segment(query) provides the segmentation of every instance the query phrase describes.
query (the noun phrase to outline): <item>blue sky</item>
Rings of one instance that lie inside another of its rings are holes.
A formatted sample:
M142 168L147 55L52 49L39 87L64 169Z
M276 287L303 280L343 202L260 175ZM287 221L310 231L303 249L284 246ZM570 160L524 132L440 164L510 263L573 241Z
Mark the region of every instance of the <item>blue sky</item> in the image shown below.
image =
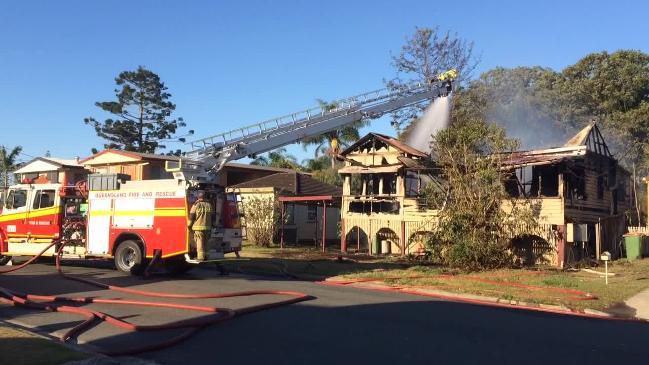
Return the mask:
M631 48L649 52L649 3L642 1L493 1L350 1L16 1L0 0L0 145L23 145L26 155L42 155L48 150L56 157L88 156L91 147L101 147L103 143L83 121L86 116L104 117L94 105L95 101L111 100L114 96L114 78L119 72L143 65L159 74L168 87L177 106L177 116L182 116L199 138L247 124L313 106L316 98L335 99L382 87L382 79L395 75L390 63L390 51L396 53L415 26L440 26L475 42L475 49L482 57L477 73L498 66L540 65L560 70L590 52ZM365 129L393 133L386 118ZM288 149L301 159L312 156L297 145Z

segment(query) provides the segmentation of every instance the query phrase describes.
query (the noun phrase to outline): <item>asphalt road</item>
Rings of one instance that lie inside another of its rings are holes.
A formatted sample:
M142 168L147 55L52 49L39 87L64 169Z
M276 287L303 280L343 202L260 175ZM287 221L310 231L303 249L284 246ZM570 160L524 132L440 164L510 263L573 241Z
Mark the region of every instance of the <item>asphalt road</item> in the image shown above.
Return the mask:
M315 283L241 275L219 276L216 271L207 269L196 270L181 279L161 276L148 279L128 277L108 268L95 265L66 267L67 272L114 284L152 290L188 293L234 291L268 289L300 291L315 296L314 300L243 316L203 330L187 341L168 349L137 355L164 364L214 363L225 364L314 364L355 363L391 364L411 362L421 363L576 364L646 363L649 358L649 324L600 320L457 303L401 294L348 288L322 286ZM108 297L130 297L119 293L100 291L81 283L71 282L57 276L52 265L38 264L14 274L0 275L0 286L38 294L72 294ZM81 321L79 317L58 313L44 313L0 305L0 317L55 336ZM168 338L178 332L144 333L123 332L101 323L81 336L79 342L88 348L110 348ZM161 323L201 315L171 310L119 306L91 305L96 308L136 323L146 324ZM235 308L277 300L282 297L264 296L217 300L185 301Z

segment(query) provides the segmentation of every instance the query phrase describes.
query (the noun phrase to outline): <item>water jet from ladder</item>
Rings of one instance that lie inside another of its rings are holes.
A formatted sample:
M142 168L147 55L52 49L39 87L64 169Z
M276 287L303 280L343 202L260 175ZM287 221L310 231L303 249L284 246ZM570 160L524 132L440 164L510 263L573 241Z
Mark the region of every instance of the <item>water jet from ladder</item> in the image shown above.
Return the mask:
M414 127L407 137L406 143L411 146L423 152L429 153L431 149L430 144L433 135L437 135L437 132L448 127L450 120L450 114L452 93L447 96L436 98L425 110L422 116L415 121Z

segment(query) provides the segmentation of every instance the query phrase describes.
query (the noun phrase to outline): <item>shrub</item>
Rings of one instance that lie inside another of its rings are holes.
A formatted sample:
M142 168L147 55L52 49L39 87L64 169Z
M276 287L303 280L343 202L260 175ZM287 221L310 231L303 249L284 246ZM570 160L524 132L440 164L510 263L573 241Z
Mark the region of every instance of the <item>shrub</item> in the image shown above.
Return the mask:
M278 222L280 218L280 208L279 203L275 200L273 196L263 196L253 195L245 199L244 203L246 227L246 234L249 240L259 246L268 247L273 243L273 239L278 231L279 227Z

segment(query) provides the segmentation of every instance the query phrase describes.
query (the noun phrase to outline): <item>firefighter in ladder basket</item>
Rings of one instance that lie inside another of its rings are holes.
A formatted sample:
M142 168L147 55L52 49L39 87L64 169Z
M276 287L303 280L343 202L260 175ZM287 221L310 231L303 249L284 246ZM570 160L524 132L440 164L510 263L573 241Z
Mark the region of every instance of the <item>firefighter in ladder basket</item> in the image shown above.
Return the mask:
M214 213L212 206L209 202L205 200L205 192L200 190L197 194L197 199L191 207L188 224L188 228L193 232L193 236L196 247L196 260L201 261L205 260L206 256L206 246L210 237L212 226L213 213Z

